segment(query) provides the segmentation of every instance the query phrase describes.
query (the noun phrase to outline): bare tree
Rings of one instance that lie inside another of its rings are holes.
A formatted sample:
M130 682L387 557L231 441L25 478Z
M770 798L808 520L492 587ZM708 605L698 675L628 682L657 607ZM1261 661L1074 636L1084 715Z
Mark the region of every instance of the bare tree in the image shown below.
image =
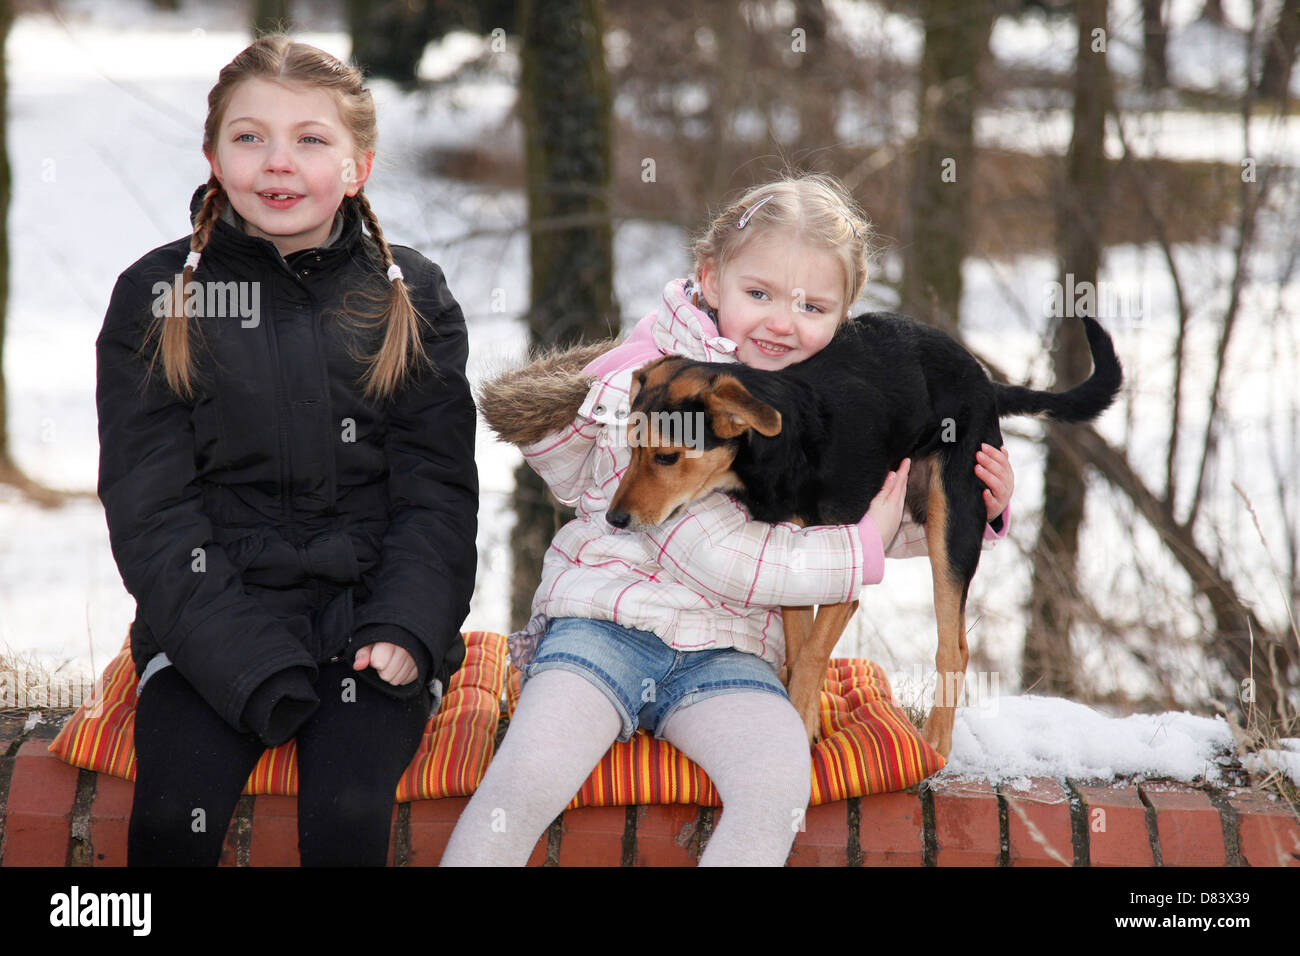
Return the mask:
M534 346L567 345L617 334L620 325L613 293L613 240L609 208L611 175L611 101L603 48L602 0L522 0L520 11L522 46L520 105L525 134L531 273L531 303L527 318L530 342ZM528 621L532 597L540 577L541 559L558 519L541 480L524 464L516 470L516 528L512 538L513 567L512 628L522 628Z
M253 0L251 15L252 19L252 30L255 37L267 33L288 32L293 26L290 10L290 0Z
M1167 30L1163 15L1164 0L1142 0L1143 44L1143 70L1142 77L1144 89L1155 90L1166 88L1169 83L1166 47L1167 39Z
M1259 96L1281 100L1287 95L1300 36L1300 0L1285 0L1266 44L1264 62L1258 85Z
M434 0L347 0L346 9L349 31L352 41L352 59L367 75L387 78L408 85L415 81L417 68L424 50L434 33Z
M1107 167L1104 149L1109 80L1105 54L1107 0L1079 0L1076 6L1077 36L1072 137L1068 157L1065 183L1058 193L1057 239L1062 289L1096 287L1102 246L1102 221L1107 195ZM1074 656L1069 643L1073 611L1078 599L1076 565L1086 492L1082 469L1054 443L1048 447L1044 472L1044 504L1037 545L1033 554L1033 581L1022 671L1022 682L1041 691L1066 696L1076 696ZM1089 352L1080 322L1059 315L1052 356L1056 383L1069 386L1086 379L1090 370Z
M4 374L4 349L8 311L9 267L8 216L12 190L12 178L7 145L8 117L7 86L7 62L0 56L0 483L16 487L31 500L45 507L55 506L68 496L52 490L29 478L14 462L9 445L7 391ZM0 0L0 51L4 48L13 19L12 0Z
M0 480L8 481L16 470L11 458L8 439L8 420L3 359L7 313L9 284L8 215L12 184L7 145L8 112L7 105L7 61L0 57ZM11 0L0 0L0 49L4 48L12 21Z
M986 52L997 8L994 0L921 0L918 5L926 34L920 67L917 134L914 149L909 198L910 209L903 248L902 309L927 323L955 324L958 320L962 288L961 267L969 247L968 219L974 172L974 115L978 99L978 67Z
M1226 18L1222 6L1222 0L1205 0L1197 20L1205 20L1220 25L1226 24Z

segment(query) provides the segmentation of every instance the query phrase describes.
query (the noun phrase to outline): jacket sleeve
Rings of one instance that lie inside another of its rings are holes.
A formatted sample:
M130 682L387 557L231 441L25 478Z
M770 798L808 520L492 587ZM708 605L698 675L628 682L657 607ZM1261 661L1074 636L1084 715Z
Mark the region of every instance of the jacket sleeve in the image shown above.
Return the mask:
M137 612L178 671L230 725L245 731L244 712L252 692L274 675L295 668L288 694L298 700L316 700L309 681L317 670L300 639L244 590L240 573L214 539L212 524L202 508L190 406L168 387L160 366L150 375L141 350L152 297L125 273L117 282L96 347L100 459L98 492L105 508L111 547L127 591L137 600ZM276 686L287 684L282 674Z
M679 519L641 532L653 542L659 563L676 579L703 593L734 604L770 607L836 603L855 599L861 589L864 558L858 532L854 526L827 526L802 528L787 522L772 524L751 520L744 508L724 493L716 492L689 507Z
M445 683L464 659L464 646L459 630L467 617L476 574L477 548L478 475L474 457L476 413L466 373L468 343L465 319L439 268L425 260L417 267L402 263L405 274L422 276L415 304L427 320L422 341L436 372L426 369L411 378L389 403L384 447L388 466L389 522L383 538L378 566L368 578L369 596L357 609L351 653L353 657L375 625L397 625L416 637L428 651L433 675Z
M576 504L592 482L601 429L608 426L594 420L593 410L607 404L620 402L627 396L631 381L631 371L655 360L662 354L653 342L652 331L656 316L652 313L641 320L627 340L585 366L582 374L598 376L573 422L567 427L533 444L521 447L525 462L542 478L559 501L568 506Z
M520 446L524 460L545 482L557 499L563 504L570 506L576 504L591 483L595 465L594 457L597 452L597 439L603 426L580 413L569 426L530 445Z

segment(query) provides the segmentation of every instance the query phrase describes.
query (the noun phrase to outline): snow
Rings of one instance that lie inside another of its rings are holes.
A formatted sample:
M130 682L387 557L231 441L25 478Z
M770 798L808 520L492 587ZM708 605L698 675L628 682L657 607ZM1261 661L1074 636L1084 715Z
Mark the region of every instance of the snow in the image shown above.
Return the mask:
M1282 746L1278 749L1263 749L1242 758L1242 765L1253 774L1263 777L1276 773L1288 779L1292 785L1300 786L1300 739L1285 739L1278 741Z
M242 14L195 10L159 15L146 0L121 0L116 4L62 4L65 15L21 14L10 37L11 281L6 365L11 443L19 463L38 480L88 495L47 512L0 488L0 651L32 656L61 674L96 673L120 649L135 608L112 560L101 506L93 497L97 465L93 345L115 277L145 251L183 235L190 192L208 176L199 147L206 95L221 67L247 43ZM1126 716L1049 698L1015 695L1028 589L1027 552L1035 543L1043 450L1035 423L1020 421L1005 428L1017 482L1010 539L984 555L971 594L972 703L960 712L949 774L983 774L1012 782L1032 776L1213 778L1229 738L1223 720L1180 713ZM367 190L391 240L413 246L442 265L471 325L470 379L476 384L523 355L525 336L519 319L527 303L526 203L519 193L445 180L426 173L422 159L431 148L468 145L486 136L518 141L511 114L518 58L507 49L469 80L408 94L385 82L372 82L380 123L379 157ZM1300 360L1294 256L1296 202L1275 193L1281 211L1262 228L1225 383L1224 453L1208 484L1207 518L1243 596L1275 627L1287 619L1273 570L1283 566L1287 517L1300 512L1285 466L1295 462L1296 381ZM1085 620L1076 633L1076 650L1091 683L1117 700L1157 695L1213 712L1203 648L1206 632L1180 571L1124 497L1091 478L1079 577L1104 614L1128 628L1146 657L1142 665ZM1103 316L1129 374L1125 400L1099 424L1107 439L1128 449L1140 474L1159 489L1171 372L1173 298L1162 256L1157 248L1108 248L1102 278L1139 310ZM1043 289L1057 277L1052 256L1026 256L1010 262L967 262L963 310L969 342L1013 374L1043 386L1049 375ZM873 658L885 667L901 701L922 701L933 675L934 629L928 561L892 562L884 585L864 591L862 607L836 653ZM479 581L466 627L508 630L510 499L519 453L479 428L477 457L481 481ZM1231 258L1225 245L1177 248L1197 323L1189 340L1182 488L1189 488L1216 339L1206 319L1221 308ZM652 309L664 281L688 269L684 234L669 225L627 221L615 233L616 293L626 323ZM1213 115L1167 111L1133 118L1132 144L1145 153L1231 160L1242 154L1240 127ZM1063 112L999 109L979 117L979 140L1052 151L1062 148ZM854 4L853 42L888 46L905 60L920 53L914 20ZM1000 25L994 51L1049 62L1072 37L1043 26L1005 33ZM428 49L419 69L427 79L440 79L485 51L483 39L457 34ZM1260 159L1298 153L1295 120L1251 129ZM349 43L337 25L304 38L344 56ZM1232 484L1248 493L1270 538L1264 545ZM1120 36L1135 36L1130 3L1116 5L1113 21ZM1178 29L1192 30L1188 3L1172 5ZM873 285L864 304L893 305ZM1243 25L1242 4L1228 4L1230 21ZM1294 747L1265 758L1293 762ZM897 276L892 254L879 271Z
M1190 782L1223 783L1220 758L1231 751L1232 735L1228 725L1221 717L1207 718L1186 713L1138 714L1121 718L1107 717L1079 703L1063 699L1028 695L996 697L959 710L954 728L953 749L943 774L952 777L978 777L1024 790L1030 778L1046 777L1109 781L1118 778L1162 778Z

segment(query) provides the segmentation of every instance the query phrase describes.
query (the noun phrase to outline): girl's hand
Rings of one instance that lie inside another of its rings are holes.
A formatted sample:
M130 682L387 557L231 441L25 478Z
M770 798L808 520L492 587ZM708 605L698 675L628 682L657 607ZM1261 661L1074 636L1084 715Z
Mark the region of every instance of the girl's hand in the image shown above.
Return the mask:
M897 472L889 472L881 489L871 503L868 509L867 514L875 524L880 533L883 545L887 549L897 532L901 522L910 465L910 459L904 459Z
M975 474L987 487L983 494L989 522L994 520L1007 509L1014 486L1014 476L1005 447L998 450L987 444L983 444L976 457Z
M368 666L373 667L384 681L395 686L407 684L418 676L418 668L411 654L398 645L386 642L377 642L361 648L357 653L354 664L354 670L362 670Z

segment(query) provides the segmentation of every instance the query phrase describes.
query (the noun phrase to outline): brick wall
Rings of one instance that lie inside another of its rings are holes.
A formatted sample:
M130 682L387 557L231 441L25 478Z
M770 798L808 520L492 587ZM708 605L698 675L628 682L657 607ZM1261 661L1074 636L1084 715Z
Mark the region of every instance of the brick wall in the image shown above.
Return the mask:
M978 782L941 779L907 791L810 807L788 862L792 866L1054 866L1300 866L1300 823L1284 805L1245 790L1216 790L1163 782L1118 785L1037 779L1025 790ZM57 727L46 723L24 731L22 718L0 718L0 866L124 866L132 783L73 768L47 752ZM677 805L593 808L565 812L541 838L530 862L535 865L584 866L692 865L706 843L719 809ZM297 865L296 800L286 797L243 797L227 835L223 866ZM436 866L465 801L465 797L394 805L390 864Z

